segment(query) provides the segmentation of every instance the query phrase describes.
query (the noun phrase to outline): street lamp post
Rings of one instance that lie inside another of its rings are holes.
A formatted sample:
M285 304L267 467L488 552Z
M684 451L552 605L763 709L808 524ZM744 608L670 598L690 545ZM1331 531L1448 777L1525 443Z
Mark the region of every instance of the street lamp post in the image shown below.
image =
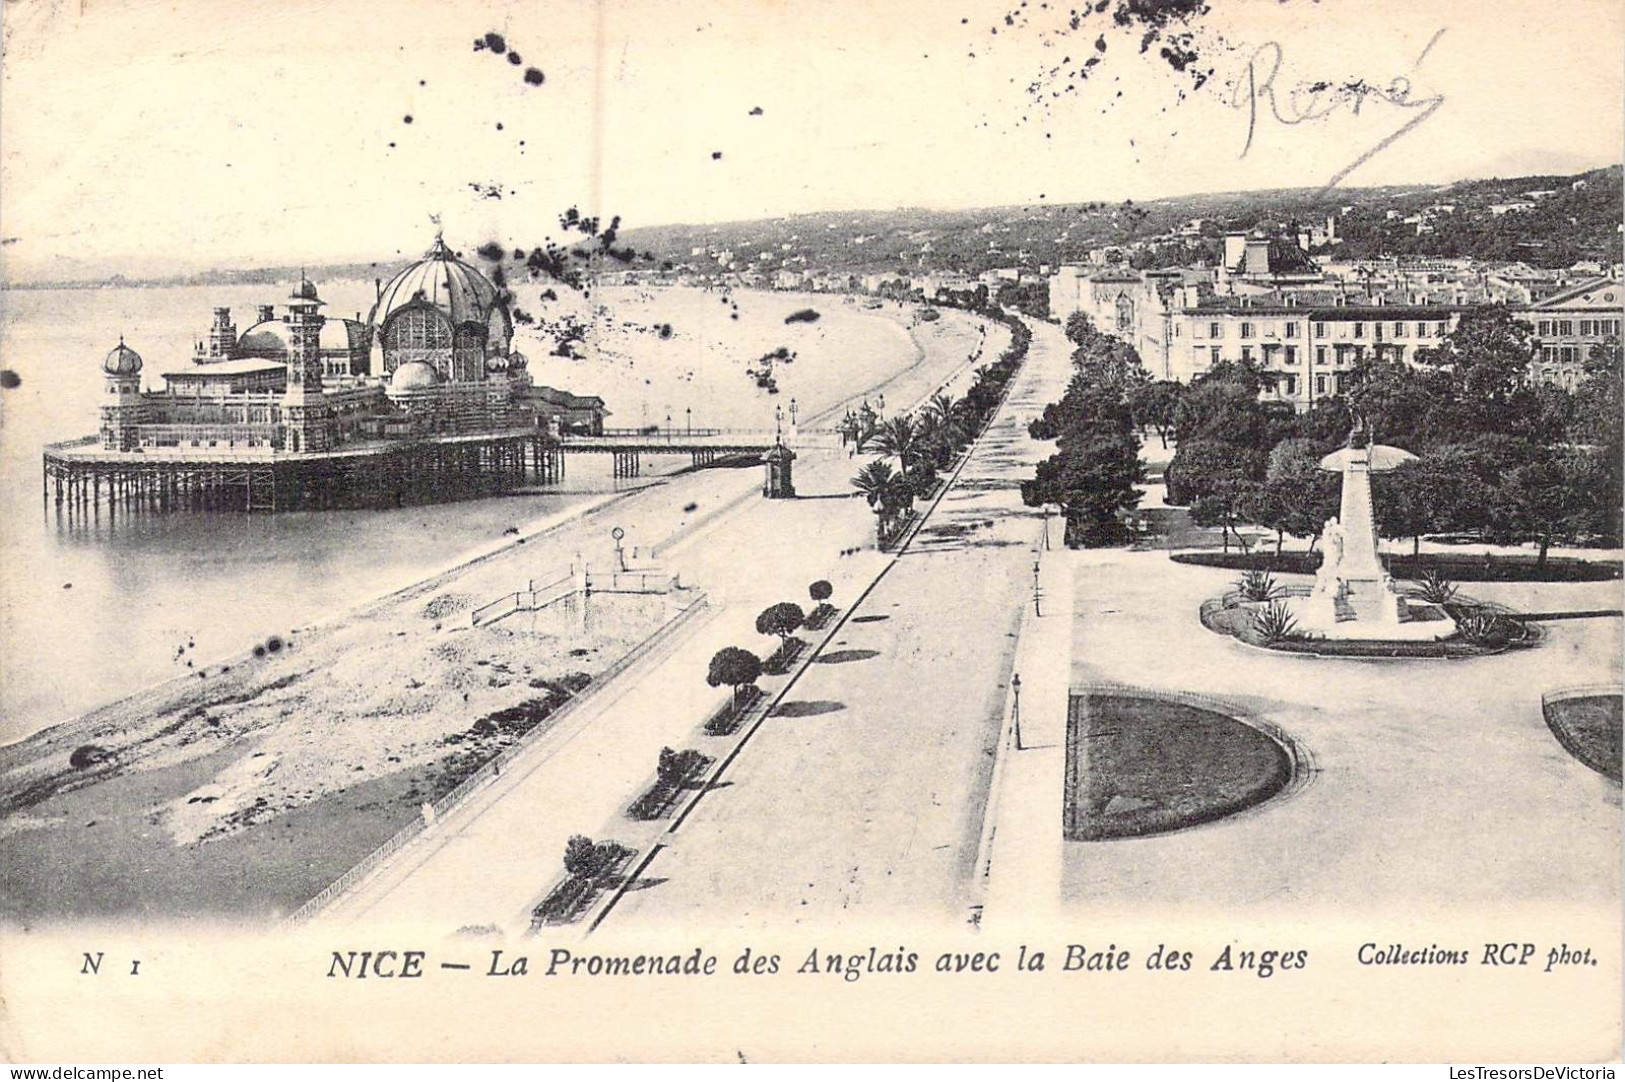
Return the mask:
M1021 681L1019 674L1014 674L1012 678L1012 687L1014 699L1012 710L1012 716L1014 731L1015 749L1018 751L1023 750L1020 725L1020 703Z
M1039 582L1040 568L1040 564L1036 559L1033 568L1033 598L1035 610L1035 616L1041 616L1040 602L1041 598Z
M672 438L672 416L669 411L666 416L666 429L668 441Z
M688 435L692 435L692 411L691 407L685 407L685 414L686 432Z

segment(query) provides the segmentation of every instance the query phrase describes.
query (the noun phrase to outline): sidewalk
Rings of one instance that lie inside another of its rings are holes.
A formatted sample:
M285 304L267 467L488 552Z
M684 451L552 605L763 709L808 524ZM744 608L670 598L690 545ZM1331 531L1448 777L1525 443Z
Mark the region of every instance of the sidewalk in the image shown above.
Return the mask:
M1038 552L1038 605L1027 603L1013 669L1020 678L1019 696L1012 695L995 776L979 873L985 877L987 894L981 910L980 926L997 928L1015 921L1044 922L1060 910L1064 844L1061 829L1064 789L1072 643L1073 558L1064 547ZM1058 521L1051 530L1060 533Z

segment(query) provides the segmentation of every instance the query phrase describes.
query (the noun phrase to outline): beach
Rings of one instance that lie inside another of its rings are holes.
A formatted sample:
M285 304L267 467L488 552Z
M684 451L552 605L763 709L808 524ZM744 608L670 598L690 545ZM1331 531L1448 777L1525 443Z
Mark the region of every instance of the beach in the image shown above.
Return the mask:
M729 553L728 515L759 495L760 467L669 473L622 490L578 491L572 502L454 554L413 581L338 615L266 634L243 633L236 650L0 750L0 863L12 870L0 892L0 918L25 924L116 916L163 921L264 920L287 912L337 877L482 762L549 720L561 705L668 618L666 601L614 597L587 632L538 620L472 627L471 609L582 560L605 567L611 557L610 528L622 526L628 548L673 544L702 530L711 552ZM796 351L796 361L780 367L781 401L794 395L805 420L884 394L896 408L928 397L947 377L966 374L981 338L980 321L960 314L910 328L907 311L856 309L835 297L737 296L727 299L695 293L677 305L655 294L625 299L632 322L678 309L676 343L704 353L640 360L567 361L578 385L604 364L620 367L620 381L648 380L643 405L688 386L711 410L772 411L742 373L768 340ZM719 345L735 323L732 306L769 312L730 353ZM810 303L824 315L817 323L791 328L778 316ZM538 383L549 379L547 362L533 362ZM584 459L571 458L567 489ZM683 587L704 590L703 573ZM713 303L721 316L700 316ZM364 522L353 539L365 544Z

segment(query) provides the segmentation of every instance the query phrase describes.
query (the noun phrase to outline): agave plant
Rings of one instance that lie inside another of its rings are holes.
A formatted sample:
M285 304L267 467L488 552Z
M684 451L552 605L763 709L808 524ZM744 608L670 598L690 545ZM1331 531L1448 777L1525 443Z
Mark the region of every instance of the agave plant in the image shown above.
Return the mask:
M1494 645L1505 641L1508 637L1502 618L1498 614L1482 610L1475 610L1464 615L1457 622L1458 632L1465 641L1479 645Z
M1456 598L1457 585L1434 569L1428 568L1418 581L1417 596L1422 600L1442 607Z
M1252 615L1253 630L1262 642L1268 645L1300 637L1297 627L1297 621L1286 604L1278 600L1273 600L1265 607L1254 611Z
M1235 584L1238 591L1245 600L1257 602L1272 601L1282 596L1284 592L1269 573L1261 570L1248 570Z

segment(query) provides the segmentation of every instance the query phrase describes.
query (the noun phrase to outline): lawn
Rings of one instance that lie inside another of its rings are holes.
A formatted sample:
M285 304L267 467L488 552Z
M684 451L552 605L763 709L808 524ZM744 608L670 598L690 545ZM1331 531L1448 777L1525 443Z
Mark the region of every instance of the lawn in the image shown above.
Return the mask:
M1585 765L1617 782L1621 781L1621 732L1625 701L1619 694L1600 694L1558 700L1546 703L1544 709L1546 721L1564 748Z
M1065 830L1068 840L1104 840L1163 833L1199 825L1256 805L1280 792L1292 778L1292 758L1274 737L1217 711L1151 697L1091 694L1071 697L1068 721Z

